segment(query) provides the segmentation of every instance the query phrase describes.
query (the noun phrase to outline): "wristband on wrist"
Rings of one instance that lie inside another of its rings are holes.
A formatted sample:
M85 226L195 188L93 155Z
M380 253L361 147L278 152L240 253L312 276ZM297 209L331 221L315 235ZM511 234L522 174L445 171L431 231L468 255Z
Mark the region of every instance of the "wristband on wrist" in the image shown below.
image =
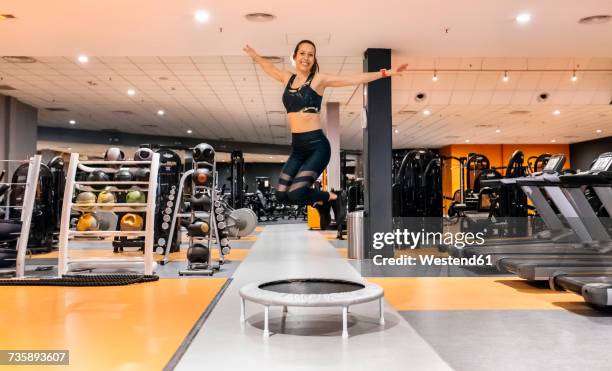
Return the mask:
M382 79L383 78L388 77L387 72L386 74L386 69L382 69L380 70L381 74Z

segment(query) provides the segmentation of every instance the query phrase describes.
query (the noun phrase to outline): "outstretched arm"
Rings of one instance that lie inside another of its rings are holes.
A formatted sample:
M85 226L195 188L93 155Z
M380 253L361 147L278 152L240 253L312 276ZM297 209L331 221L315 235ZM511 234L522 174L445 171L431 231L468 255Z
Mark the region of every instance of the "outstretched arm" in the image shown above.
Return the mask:
M371 72L348 76L332 75L325 75L321 74L321 79L323 87L339 87L352 86L370 82L382 78L394 76L401 76L402 72L407 71L407 64L403 64L396 68L388 70L381 70L377 72Z
M282 70L278 68L268 60L262 57L252 48L247 44L242 50L249 55L253 60L255 62L260 65L264 72L271 77L280 82L283 83L291 77L291 73L285 70Z

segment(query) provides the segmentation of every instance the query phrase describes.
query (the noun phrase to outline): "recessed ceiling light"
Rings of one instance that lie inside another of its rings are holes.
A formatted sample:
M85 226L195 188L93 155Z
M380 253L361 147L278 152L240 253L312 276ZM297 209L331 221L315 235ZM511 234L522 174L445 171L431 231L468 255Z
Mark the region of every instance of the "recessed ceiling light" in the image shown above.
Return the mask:
M509 78L507 72L508 71L504 71L503 81L506 82L510 81L509 80Z
M76 121L74 120L69 120L69 124L71 125L75 125L76 123Z
M129 89L128 88L127 93L129 96L134 96L136 93L134 89Z
M271 14L267 13L261 13L257 12L255 13L250 13L245 15L245 18L250 21L255 22L266 22L271 21L275 19L275 16Z
M495 133L496 132L497 133L501 133L501 129L496 129Z
M516 22L520 24L524 24L528 23L531 19L531 15L527 13L522 13L515 17Z
M556 115L560 115L561 113L561 111L560 110L557 110L553 111L553 114Z
M597 133L602 133L602 130L601 129L597 129L596 132Z
M434 71L432 78L433 83L434 82L438 81L437 72L438 71Z
M430 110L427 109L423 111L423 114L427 116L431 114Z
M612 15L593 15L595 16L590 16L582 18L578 21L578 23L583 24L601 24L609 22L612 18Z
M398 131L400 130L396 129L394 131L396 134L400 132Z
M557 141L554 139L552 139L551 142L554 143Z
M470 142L470 139L466 139L465 142L468 143Z
M273 157L274 156L269 156L269 159L272 159Z
M189 134L191 134L193 131L190 129L188 129L187 132Z
M576 71L574 69L571 79L572 83L573 82L577 81Z
M199 10L194 13L194 18L197 22L201 23L205 23L209 21L210 16L208 12L204 10Z
M81 55L77 57L78 62L79 62L83 64L88 63L89 59L88 56L84 55Z
M72 149L72 147L67 147L66 149L69 151L73 150Z
M161 109L157 111L157 113L159 116L163 116L165 115L165 111Z

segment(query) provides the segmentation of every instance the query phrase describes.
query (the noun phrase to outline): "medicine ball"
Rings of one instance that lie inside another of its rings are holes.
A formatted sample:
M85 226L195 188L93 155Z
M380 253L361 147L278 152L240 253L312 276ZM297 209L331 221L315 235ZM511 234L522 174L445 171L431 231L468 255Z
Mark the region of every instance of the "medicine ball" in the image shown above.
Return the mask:
M195 237L202 237L208 235L209 231L209 225L208 223L204 221L198 220L191 224L187 227L189 235Z
M190 201L190 205L193 211L210 211L211 205L211 198L207 194L200 192L202 193L197 193L191 197Z
M115 203L116 201L115 195L111 192L107 191L103 191L101 192L100 192L97 198L97 203Z
M208 263L210 250L209 251L208 247L201 244L195 244L187 249L187 258L190 263Z
M129 213L124 215L121 219L120 224L121 231L138 231L142 230L143 226L143 219L140 215Z
M86 191L88 192L82 192L77 195L75 204L91 204L96 203L96 195L92 192ZM82 211L86 211L94 209L93 208L93 206L87 207L81 206L77 206L75 209Z
M10 268L16 266L17 250L13 249L0 248L0 268Z
M92 182L107 182L110 180L108 175L104 172L101 170L95 170L89 174L87 178L87 181ZM91 187L97 190L101 190L105 189L106 185L101 184L99 185L91 185Z
M132 181L132 175L129 169L123 168L117 171L114 175L113 180L116 181ZM132 185L128 184L118 184L120 185L115 185L117 188L122 189L128 189L132 187Z
M78 220L76 227L77 231L93 231L98 230L98 223L93 214L89 213L84 213Z
M193 176L193 180L195 185L198 186L204 186L210 181L212 181L212 175L211 171L207 168L199 168L194 171Z
M104 160L107 161L122 161L125 159L125 155L123 151L120 149L116 147L112 147L107 149L104 155Z
M139 181L144 182L149 181L149 177L150 173L149 169L141 168L131 168L130 170L132 177L133 181Z
M0 223L0 240L7 240L14 239L18 238L21 231L21 221L3 220Z
M134 157L134 161L151 161L153 157L153 153L154 153L151 149L145 148L140 148L135 152Z
M94 216L98 223L98 229L102 231L112 231L116 230L117 223L118 221L118 217L116 213L110 212L95 212Z
M131 191L127 193L126 198L126 202L129 203L146 203L146 198L144 192L138 191Z
M196 162L205 162L212 163L214 160L215 151L211 145L204 143L202 143L193 148L193 160Z

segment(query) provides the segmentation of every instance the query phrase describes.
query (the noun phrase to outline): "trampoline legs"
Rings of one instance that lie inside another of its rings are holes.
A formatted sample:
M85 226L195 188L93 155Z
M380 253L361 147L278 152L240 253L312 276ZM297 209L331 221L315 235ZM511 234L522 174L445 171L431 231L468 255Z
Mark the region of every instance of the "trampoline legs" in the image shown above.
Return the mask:
M348 306L347 308L346 306L342 308L343 322L343 326L342 337L346 339L347 337L348 339L347 320L348 322Z
M381 297L379 300L379 324L383 326L385 325L384 312L383 302L383 298Z
M264 326L263 337L265 338L269 337L269 306L265 306L264 319Z
M245 300L243 299L241 299L241 311L240 320L241 322L245 322Z

